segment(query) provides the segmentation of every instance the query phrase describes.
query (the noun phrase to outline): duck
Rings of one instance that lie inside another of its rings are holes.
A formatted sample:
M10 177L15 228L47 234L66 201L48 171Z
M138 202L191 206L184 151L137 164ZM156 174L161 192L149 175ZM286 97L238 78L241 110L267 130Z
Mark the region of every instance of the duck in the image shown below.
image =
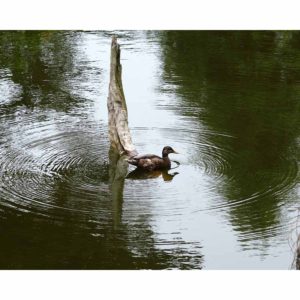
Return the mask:
M127 159L127 162L132 165L136 166L140 169L151 171L158 170L170 169L171 167L171 162L168 156L168 155L172 153L176 154L180 154L173 149L173 148L169 146L165 146L162 151L162 157L153 154L137 155Z

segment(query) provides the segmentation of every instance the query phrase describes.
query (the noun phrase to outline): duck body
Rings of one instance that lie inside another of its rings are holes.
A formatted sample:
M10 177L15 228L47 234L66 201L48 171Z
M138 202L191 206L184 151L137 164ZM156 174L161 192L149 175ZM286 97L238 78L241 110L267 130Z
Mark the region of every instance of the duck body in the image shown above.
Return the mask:
M138 168L150 170L150 171L154 170L165 169L169 169L171 165L170 159L168 157L166 158L162 158L156 155L152 154L147 154L143 155L139 155L128 159L128 163L137 166Z
M139 155L132 157L127 160L129 164L131 164L137 166L138 168L151 171L156 170L170 169L171 165L171 162L168 156L168 154L173 153L178 153L171 148L172 147L166 146L165 148L164 146L162 153L162 157L152 154Z

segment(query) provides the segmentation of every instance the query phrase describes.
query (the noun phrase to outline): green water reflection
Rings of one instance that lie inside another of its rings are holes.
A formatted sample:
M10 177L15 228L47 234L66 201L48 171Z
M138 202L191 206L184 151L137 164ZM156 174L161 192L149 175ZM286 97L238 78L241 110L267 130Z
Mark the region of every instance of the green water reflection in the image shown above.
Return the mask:
M226 150L229 155L226 158L228 167L217 170L224 178L218 190L224 196L222 205L230 207L229 214L235 230L242 233L239 239L257 239L257 232L266 231L266 235L276 234L276 227L281 223L280 208L289 202L297 200L296 196L290 194L291 190L298 182L299 140L300 126L300 32L223 32L184 32L170 31L162 34L164 69L163 77L165 81L174 84L182 102L177 108L181 114L197 117L206 127L215 132L226 133L234 138L230 139L213 136L208 138L210 143ZM269 232L269 227L274 227L274 231Z

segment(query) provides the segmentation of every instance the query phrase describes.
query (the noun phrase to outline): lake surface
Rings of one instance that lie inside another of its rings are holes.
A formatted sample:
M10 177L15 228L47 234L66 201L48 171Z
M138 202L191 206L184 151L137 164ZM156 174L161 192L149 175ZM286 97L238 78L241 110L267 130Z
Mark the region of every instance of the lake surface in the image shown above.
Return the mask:
M296 223L300 205L299 171L300 143L300 32L204 31L133 31L97 32L55 31L33 32L1 31L0 36L0 228L0 269L290 269L293 261ZM181 164L166 173L135 174L133 166L124 165L110 149L108 134L107 101L109 77L110 44L112 34L117 34L121 49L121 61L123 68L123 83L129 114L129 123L134 143L139 153L161 153L163 146L170 145L181 154L170 156Z

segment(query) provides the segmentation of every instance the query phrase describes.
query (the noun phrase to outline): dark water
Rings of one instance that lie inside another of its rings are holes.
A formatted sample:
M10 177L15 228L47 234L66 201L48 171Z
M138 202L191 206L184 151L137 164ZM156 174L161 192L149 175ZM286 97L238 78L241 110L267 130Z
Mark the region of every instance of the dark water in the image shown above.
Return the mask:
M294 254L291 243L299 208L300 80L300 32L186 32L182 31L158 32L121 31L117 33L122 50L123 80L133 140L140 153L160 153L163 146L170 145L182 154L171 157L180 162L180 166L165 173L140 174L130 173L135 168L126 166L109 148L106 101L107 96L111 32L13 32L0 32L0 244L0 269L158 269L169 268L194 269L290 269Z

